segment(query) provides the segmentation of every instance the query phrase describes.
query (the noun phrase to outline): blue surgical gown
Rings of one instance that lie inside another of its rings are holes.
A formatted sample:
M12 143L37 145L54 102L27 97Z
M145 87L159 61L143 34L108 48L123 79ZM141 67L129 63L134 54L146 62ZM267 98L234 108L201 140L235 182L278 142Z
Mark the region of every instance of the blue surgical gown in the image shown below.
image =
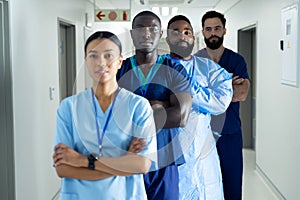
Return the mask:
M223 190L222 179L219 161L215 145L215 141L211 129L210 124L211 114L217 115L223 113L226 109L231 101L232 97L232 87L231 83L232 77L229 73L214 62L208 59L192 56L190 60L184 60L173 58L169 55L166 55L169 57L183 65L189 74L191 83L191 92L193 96L192 103L192 107L186 127L180 129L180 140L186 162L184 165L179 166L179 191L180 199L199 200L223 200Z

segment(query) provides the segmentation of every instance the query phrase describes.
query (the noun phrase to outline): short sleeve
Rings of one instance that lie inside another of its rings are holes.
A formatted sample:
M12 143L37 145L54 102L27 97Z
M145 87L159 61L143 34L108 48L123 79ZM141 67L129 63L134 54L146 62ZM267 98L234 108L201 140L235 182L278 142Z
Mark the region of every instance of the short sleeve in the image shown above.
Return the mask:
M69 99L65 99L61 104L57 111L56 122L55 138L54 139L53 147L58 144L61 143L62 143L70 147L74 147L72 133L73 133L72 126L72 118L71 107Z

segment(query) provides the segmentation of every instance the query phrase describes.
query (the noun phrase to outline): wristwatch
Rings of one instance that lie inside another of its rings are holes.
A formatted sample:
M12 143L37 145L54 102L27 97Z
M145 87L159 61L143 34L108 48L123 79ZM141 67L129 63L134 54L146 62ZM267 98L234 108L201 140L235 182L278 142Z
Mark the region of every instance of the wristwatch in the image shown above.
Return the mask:
M94 155L90 154L87 158L88 158L88 167L89 169L94 170L95 168L95 161L97 161L97 159Z

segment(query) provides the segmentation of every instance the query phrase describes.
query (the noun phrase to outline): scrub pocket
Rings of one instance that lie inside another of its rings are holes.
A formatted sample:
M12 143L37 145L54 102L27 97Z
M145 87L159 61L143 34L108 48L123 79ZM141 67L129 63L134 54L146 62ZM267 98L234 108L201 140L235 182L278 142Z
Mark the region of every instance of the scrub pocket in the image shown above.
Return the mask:
M60 200L79 200L79 198L77 194L75 193L61 193L60 196Z

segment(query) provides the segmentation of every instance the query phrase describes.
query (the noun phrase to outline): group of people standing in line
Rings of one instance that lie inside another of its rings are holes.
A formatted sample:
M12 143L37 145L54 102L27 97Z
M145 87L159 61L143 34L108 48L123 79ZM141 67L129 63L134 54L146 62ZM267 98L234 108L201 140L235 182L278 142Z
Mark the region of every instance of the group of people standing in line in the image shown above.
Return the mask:
M151 11L142 11L135 16L132 22L131 38L135 47L135 55L123 60L121 42L115 34L107 31L97 31L88 38L84 47L86 66L93 81L91 88L63 100L57 112L57 121L55 138L53 148L53 161L58 176L62 178L60 196L62 200L110 199L184 200L237 200L242 198L242 177L243 169L241 124L239 116L239 102L246 99L250 83L245 61L242 56L224 47L223 38L226 32L224 15L215 11L208 11L202 18L202 31L206 45L205 48L192 55L195 40L193 28L188 18L182 15L174 16L168 23L166 40L170 50L169 54L159 55L157 50L162 34L161 22L159 17ZM224 121L218 119L217 124L222 126L218 134L211 122L211 116L225 114ZM215 134L221 135L216 142Z

